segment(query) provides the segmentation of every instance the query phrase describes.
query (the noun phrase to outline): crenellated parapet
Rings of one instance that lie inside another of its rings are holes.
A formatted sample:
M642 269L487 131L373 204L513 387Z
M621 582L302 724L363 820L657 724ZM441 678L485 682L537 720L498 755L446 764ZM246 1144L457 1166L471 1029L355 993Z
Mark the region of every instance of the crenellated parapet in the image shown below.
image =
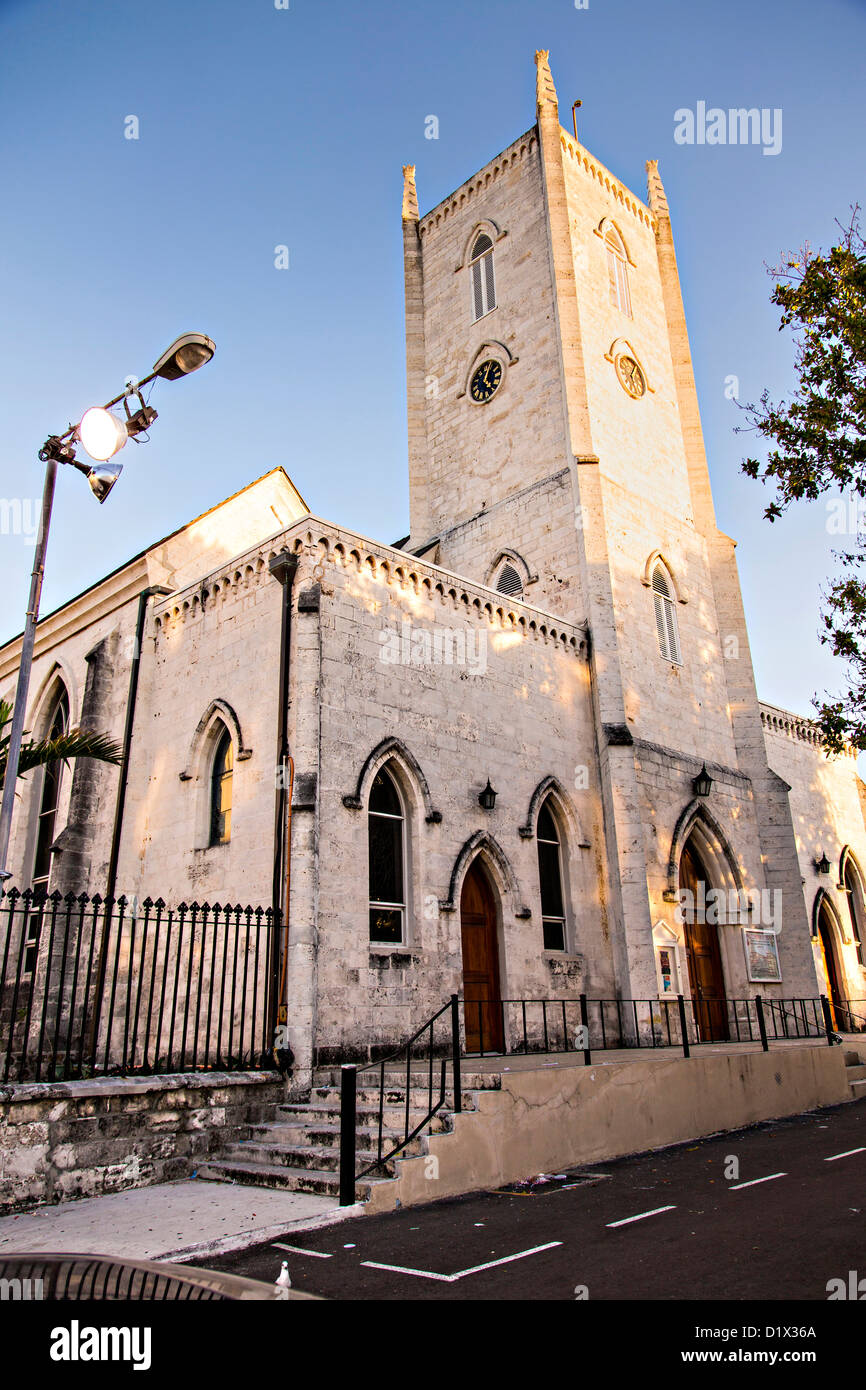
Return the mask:
M420 231L422 238L438 227L456 213L461 212L469 202L487 191L491 184L520 161L529 156L537 147L537 136L534 128L522 136L450 196L425 215L420 222Z
M376 584L406 592L422 605L416 610L421 617L427 604L431 614L443 609L496 630L559 647L575 656L587 658L587 635L585 630L541 609L525 604L388 546L380 546L359 535L311 516L181 593L154 608L154 627L157 640L234 599L240 599L263 583L272 583L268 564L284 550L299 557L304 567L299 570L298 587L306 580L322 581L331 567Z
M575 164L600 185L611 198L617 202L641 223L650 228L654 228L655 220L651 211L619 180L598 161L589 155L583 146L576 142L563 129L560 134L560 141L563 150Z

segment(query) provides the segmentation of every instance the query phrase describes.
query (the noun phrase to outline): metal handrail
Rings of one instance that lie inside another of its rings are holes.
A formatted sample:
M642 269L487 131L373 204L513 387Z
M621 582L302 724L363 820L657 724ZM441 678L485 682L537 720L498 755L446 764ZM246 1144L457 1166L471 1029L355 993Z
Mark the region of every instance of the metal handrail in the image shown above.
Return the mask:
M447 1059L442 1057L438 1100L434 1101L434 1025L446 1012L451 1013L451 1030L450 1045L455 1114L462 1110L459 1018L457 1010L457 995L453 994L450 1001L419 1027L413 1035L397 1049L379 1060L362 1065L344 1064L341 1069L340 1090L340 1206L354 1205L358 1180L382 1167L411 1143L445 1104ZM374 1068L379 1072L379 1093L376 1158L359 1171L356 1170L357 1150L357 1075ZM403 1136L385 1152L384 1140L385 1068L390 1063L404 1058L406 1063L405 1106ZM427 1052L428 1074L428 1105L426 1113L420 1122L410 1129L412 1048L423 1035L429 1036Z

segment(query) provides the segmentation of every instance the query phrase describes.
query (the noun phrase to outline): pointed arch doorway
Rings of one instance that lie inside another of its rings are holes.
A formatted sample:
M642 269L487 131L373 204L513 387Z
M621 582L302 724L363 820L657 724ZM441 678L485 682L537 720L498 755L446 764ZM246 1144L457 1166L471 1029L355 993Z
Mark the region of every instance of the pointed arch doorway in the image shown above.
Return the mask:
M684 910L685 923L684 928L690 987L696 1026L701 1041L709 1042L729 1039L728 1012L717 925L706 921L705 903L711 887L710 878L691 838L682 851L679 873L680 889L689 893Z
M461 934L462 942L464 1013L467 1052L502 1052L504 1048L498 940L498 914L495 890L480 860L476 857L466 874L461 894Z
M824 973L834 1029L838 1029L840 1016L844 1012L846 1007L842 988L833 916L826 899L822 897L818 915L818 936Z

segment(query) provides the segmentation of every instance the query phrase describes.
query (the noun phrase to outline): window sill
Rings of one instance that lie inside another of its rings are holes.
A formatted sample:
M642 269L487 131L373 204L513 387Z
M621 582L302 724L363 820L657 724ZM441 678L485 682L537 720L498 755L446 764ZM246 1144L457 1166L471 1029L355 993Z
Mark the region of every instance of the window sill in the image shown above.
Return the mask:
M368 942L370 954L403 954L407 955L420 956L422 953L419 948L409 944Z

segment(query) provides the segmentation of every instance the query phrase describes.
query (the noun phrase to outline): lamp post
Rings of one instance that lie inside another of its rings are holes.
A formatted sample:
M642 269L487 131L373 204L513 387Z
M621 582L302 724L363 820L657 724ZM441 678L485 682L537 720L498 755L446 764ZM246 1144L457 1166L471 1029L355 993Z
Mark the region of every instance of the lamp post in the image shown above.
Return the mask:
M171 381L193 372L210 360L216 348L211 340L201 334L186 334L177 339L155 364L152 373L140 382L132 382L125 391L101 407L90 408L76 425L70 427L63 435L50 437L39 451L39 459L46 464L40 522L38 531L11 727L0 814L0 895L10 875L7 864L13 809L44 571L44 567L58 465L67 463L84 473L97 500L103 503L120 475L123 466L106 462L132 438L143 433L157 417L156 411L145 404L140 390L158 377ZM74 446L79 442L95 462L92 466L77 460ZM141 407L133 413L129 410L128 397L137 395ZM111 407L124 403L125 419L111 413Z

